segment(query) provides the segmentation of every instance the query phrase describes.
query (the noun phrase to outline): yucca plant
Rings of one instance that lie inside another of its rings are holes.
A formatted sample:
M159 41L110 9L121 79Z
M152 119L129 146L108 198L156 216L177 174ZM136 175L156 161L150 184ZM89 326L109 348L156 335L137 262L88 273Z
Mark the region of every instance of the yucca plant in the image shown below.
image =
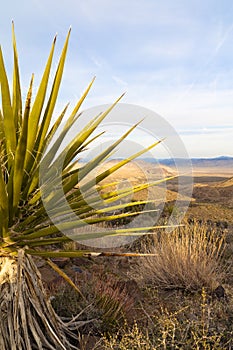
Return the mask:
M75 320L65 323L56 315L45 293L38 270L32 256L44 257L51 266L57 269L49 258L60 256L71 257L95 255L91 250L73 250L51 249L56 245L61 248L62 243L74 240L78 241L115 235L136 235L146 233L147 227L107 230L95 229L88 233L83 227L127 215L132 215L132 211L116 215L109 214L114 210L145 203L141 202L118 204L118 199L153 185L148 183L119 191L108 190L101 183L106 177L138 156L155 146L157 142L150 147L114 165L92 178L86 176L111 154L116 147L136 126L132 128L118 140L87 163L74 168L73 164L82 151L98 136L92 134L120 99L115 102L109 109L94 118L59 152L63 140L80 115L79 110L93 83L92 81L62 127L62 123L67 109L67 105L54 123L52 119L62 77L70 33L68 33L51 87L49 80L56 39L54 40L38 90L33 94L33 76L24 102L22 98L16 41L13 26L13 86L11 92L2 53L0 49L0 82L2 102L0 112L0 321L0 350L35 349L78 349L70 339L74 336L72 331L80 324ZM61 176L59 181L54 171L61 165ZM47 171L40 182L40 169ZM62 187L58 188L61 179ZM55 140L51 142L59 130ZM63 233L68 232L68 236Z

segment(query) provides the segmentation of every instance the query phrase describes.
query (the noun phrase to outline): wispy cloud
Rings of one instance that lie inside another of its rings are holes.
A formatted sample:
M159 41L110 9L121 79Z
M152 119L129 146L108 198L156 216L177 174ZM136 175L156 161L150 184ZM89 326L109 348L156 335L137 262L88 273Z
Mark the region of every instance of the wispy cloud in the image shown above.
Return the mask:
M121 86L125 87L128 86L128 83L121 78L117 76L112 76L112 78L115 82Z

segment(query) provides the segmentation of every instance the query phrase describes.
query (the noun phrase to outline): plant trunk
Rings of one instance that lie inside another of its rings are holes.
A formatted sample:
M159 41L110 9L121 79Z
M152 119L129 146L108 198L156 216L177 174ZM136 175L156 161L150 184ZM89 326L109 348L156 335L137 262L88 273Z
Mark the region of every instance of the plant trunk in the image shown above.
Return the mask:
M55 312L43 286L40 273L33 260L30 256L26 255L23 250L20 250L17 257L0 257L0 350L29 350L33 349L42 350L63 350L78 349L76 339L76 346L72 345L70 341L74 336L75 322L64 323L60 317Z

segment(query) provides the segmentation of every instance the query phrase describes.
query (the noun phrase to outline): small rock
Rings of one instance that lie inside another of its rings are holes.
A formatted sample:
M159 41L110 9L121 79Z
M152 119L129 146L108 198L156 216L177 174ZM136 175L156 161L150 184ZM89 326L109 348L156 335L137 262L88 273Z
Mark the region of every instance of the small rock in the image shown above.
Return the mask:
M226 297L226 295L225 290L223 286L219 285L213 292L213 296L217 297L217 299L221 299Z
M74 270L74 271L79 273L83 273L83 270L77 266L73 265L75 266L72 266L72 270Z
M70 259L65 257L61 257L57 258L53 258L52 260L59 268L63 268L69 263Z

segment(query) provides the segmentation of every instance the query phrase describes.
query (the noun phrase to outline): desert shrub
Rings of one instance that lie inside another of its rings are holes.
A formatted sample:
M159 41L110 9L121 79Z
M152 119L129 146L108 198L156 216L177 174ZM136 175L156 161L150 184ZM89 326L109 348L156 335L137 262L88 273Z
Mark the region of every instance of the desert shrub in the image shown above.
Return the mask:
M149 328L150 339L157 349L183 349L210 350L231 349L232 343L233 329L231 320L232 318L232 303L225 299L210 298L204 287L201 292L189 297L173 299L173 310L163 307L153 315L150 319L151 322Z
M90 332L94 334L101 334L107 332L112 332L124 324L125 320L129 321L134 309L134 300L132 296L130 296L124 284L119 282L118 279L113 276L105 274L106 275L101 277L99 273L93 273L91 276L88 272L83 274L82 281L78 277L73 279L74 283L80 286L84 298L73 288L61 278L50 285L48 289L52 304L57 314L63 317L72 317L75 315L80 314L79 320L83 323L82 332L86 333Z
M102 342L102 348L100 349L107 350L156 350L149 338L148 335L144 334L139 328L136 322L135 322L133 326L128 328L125 328L123 331L121 330L114 334L109 336L110 337L103 337Z
M90 285L89 285L92 290L92 300L93 306L97 311L101 320L101 331L103 332L112 331L122 325L134 309L134 301L124 286L124 284L120 284L118 280L114 277L110 275L108 277L107 274L105 280L99 276L93 276Z
M195 223L191 225L187 225L176 228L172 233L164 232L156 233L146 241L150 244L144 243L144 251L156 254L153 256L141 258L136 269L136 276L144 283L148 283L153 286L165 289L180 289L188 291L195 291L200 290L204 287L211 291L220 284L224 275L221 261L224 248L224 235L220 235L214 228L209 229L206 225Z
M86 308L80 294L65 281L60 277L57 283L52 283L49 288L49 291L50 297L53 307L58 315L60 315L63 317L72 317L82 311L82 308Z
M217 350L232 349L233 343L233 328L231 320L232 308L232 304L217 300L211 300L203 287L202 293L190 298L178 303L173 311L169 310L165 307L150 309L150 311L141 310L142 314L146 315L147 323L144 319L144 324L140 324L140 320L136 322L132 326L119 329L117 333L102 338L102 347L97 348L103 350L132 350L169 350L173 349L192 350Z

